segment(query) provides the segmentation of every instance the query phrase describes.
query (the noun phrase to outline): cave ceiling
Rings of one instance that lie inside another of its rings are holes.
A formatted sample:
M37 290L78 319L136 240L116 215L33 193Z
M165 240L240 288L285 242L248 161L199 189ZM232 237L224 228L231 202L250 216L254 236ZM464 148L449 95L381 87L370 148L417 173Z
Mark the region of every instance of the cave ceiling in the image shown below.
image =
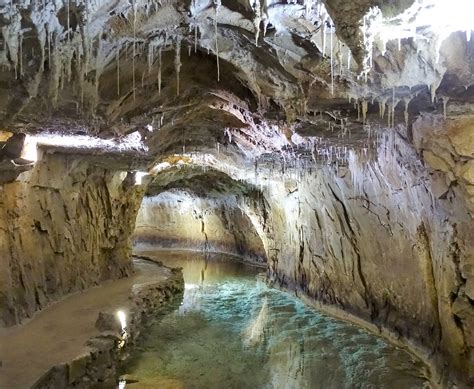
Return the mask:
M455 7L469 5L469 0L438 1L432 0L324 0L189 0L105 0L5 1L0 2L0 130L35 135L87 136L119 142L134 133L140 133L141 144L128 148L140 155L140 163L129 163L129 168L149 169L178 153L197 152L218 154L222 158L237 158L241 161L257 156L264 164L284 149L296 149L309 139L313 148L368 146L370 128L408 124L423 112L443 114L448 101L454 113L470 111L474 95L472 70L474 50L466 11ZM79 148L72 139L59 144L45 142L49 148L70 148L77 152Z

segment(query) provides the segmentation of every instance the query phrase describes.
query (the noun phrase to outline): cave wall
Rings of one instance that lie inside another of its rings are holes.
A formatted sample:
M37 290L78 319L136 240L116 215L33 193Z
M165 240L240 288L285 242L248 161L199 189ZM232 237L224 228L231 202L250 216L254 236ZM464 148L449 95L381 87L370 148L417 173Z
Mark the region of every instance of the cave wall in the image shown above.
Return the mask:
M266 258L265 249L261 239L248 215L243 211L237 200L233 197L225 198L197 198L192 194L185 191L175 191L173 192L164 192L156 196L145 198L139 211L137 218L136 227L133 239L137 247L143 247L149 245L166 249L188 249L204 251L223 252L238 255L252 262L265 262Z
M299 178L276 181L266 190L265 201L254 202L255 213L268 214L267 218L260 217L267 242L270 280L276 284L299 292L323 304L339 308L376 325L385 328L427 350L446 379L472 383L474 379L474 225L473 221L474 201L474 139L472 131L473 118L458 118L446 122L438 117L421 118L413 127L413 133L392 132L380 141L377 158L372 159L363 152L350 154L347 166L325 166L316 172L303 175Z
M0 186L0 325L12 325L20 322L52 301L72 292L95 285L104 280L122 277L130 274L130 237L144 189L134 185L133 178L122 172L113 171L89 163L85 157L57 154L45 154L32 171L23 174L15 181Z

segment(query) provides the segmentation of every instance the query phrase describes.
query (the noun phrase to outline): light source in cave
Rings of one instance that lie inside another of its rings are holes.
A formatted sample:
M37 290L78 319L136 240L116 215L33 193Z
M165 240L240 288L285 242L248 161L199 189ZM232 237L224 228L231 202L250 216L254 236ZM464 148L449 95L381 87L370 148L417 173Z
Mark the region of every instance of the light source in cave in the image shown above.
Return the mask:
M28 161L35 162L38 160L37 141L35 137L29 136L27 136L24 143L21 155L21 158Z
M37 155L33 150L38 145L72 148L93 149L102 149L112 151L121 151L134 150L147 151L147 147L143 144L141 135L137 130L117 140L113 139L103 139L85 135L68 135L56 133L44 133L27 137L25 144L28 144L27 150L29 158L23 157L23 158L36 161ZM30 159L34 157L36 159Z
M446 36L455 31L465 31L469 41L471 31L474 27L474 20L472 16L474 12L474 2L471 0L425 0L426 11L421 13L420 25L428 25L432 26L433 30L442 36Z
M135 175L135 185L142 185L143 183L143 178L150 174L146 172L136 172Z
M120 310L118 311L117 312L117 316L119 320L121 327L121 328L124 333L127 326L126 319L126 315L124 311Z
M424 39L434 39L438 41L438 52L442 41L452 33L458 31L465 31L468 42L471 37L471 32L474 28L474 20L472 17L474 10L474 1L470 0L416 0L413 5L397 16L392 18L383 18L380 10L376 7L370 10L365 19L371 19L371 26L365 26L373 31L367 33L376 36L381 40L383 45L382 52L386 51L386 43L390 40L400 40L405 38Z

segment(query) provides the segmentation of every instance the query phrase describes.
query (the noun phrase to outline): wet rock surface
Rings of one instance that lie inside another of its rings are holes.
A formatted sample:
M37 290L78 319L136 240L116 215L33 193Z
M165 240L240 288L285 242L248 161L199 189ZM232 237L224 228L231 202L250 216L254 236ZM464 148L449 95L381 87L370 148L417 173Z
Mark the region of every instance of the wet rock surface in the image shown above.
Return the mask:
M267 259L269 280L321 303L345 311L420 347L436 368L441 385L473 386L474 206L473 81L474 45L469 1L426 0L282 1L102 1L32 2L24 0L0 4L0 326L16 324L65 294L130 274L130 242L140 202L146 196L135 234L137 241L160 243L162 247L179 247L226 251L259 261ZM195 201L194 211L186 212L182 200Z
M158 196L146 198L142 204L138 214L133 239L135 246L142 247L151 246L156 248L181 249L185 248L198 251L221 252L234 254L251 262L266 263L266 253L261 239L253 226L251 219L244 213L237 202L229 198L209 198L197 199L192 193L178 192L165 192Z
M1 187L0 206L0 250L2 261L0 272L0 321L5 325L17 324L51 302L67 294L98 284L104 280L120 278L131 274L130 249L130 235L133 231L135 218L144 190L126 182L120 172L97 167L83 158L60 154L51 154L44 157L33 170L23 175L21 180L6 184Z

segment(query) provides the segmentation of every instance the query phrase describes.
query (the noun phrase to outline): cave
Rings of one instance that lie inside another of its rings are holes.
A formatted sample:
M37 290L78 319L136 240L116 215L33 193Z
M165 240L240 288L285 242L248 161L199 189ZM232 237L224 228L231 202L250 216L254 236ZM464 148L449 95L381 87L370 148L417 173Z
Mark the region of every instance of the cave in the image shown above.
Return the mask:
M0 389L47 388L474 388L474 45L473 0L0 0Z

